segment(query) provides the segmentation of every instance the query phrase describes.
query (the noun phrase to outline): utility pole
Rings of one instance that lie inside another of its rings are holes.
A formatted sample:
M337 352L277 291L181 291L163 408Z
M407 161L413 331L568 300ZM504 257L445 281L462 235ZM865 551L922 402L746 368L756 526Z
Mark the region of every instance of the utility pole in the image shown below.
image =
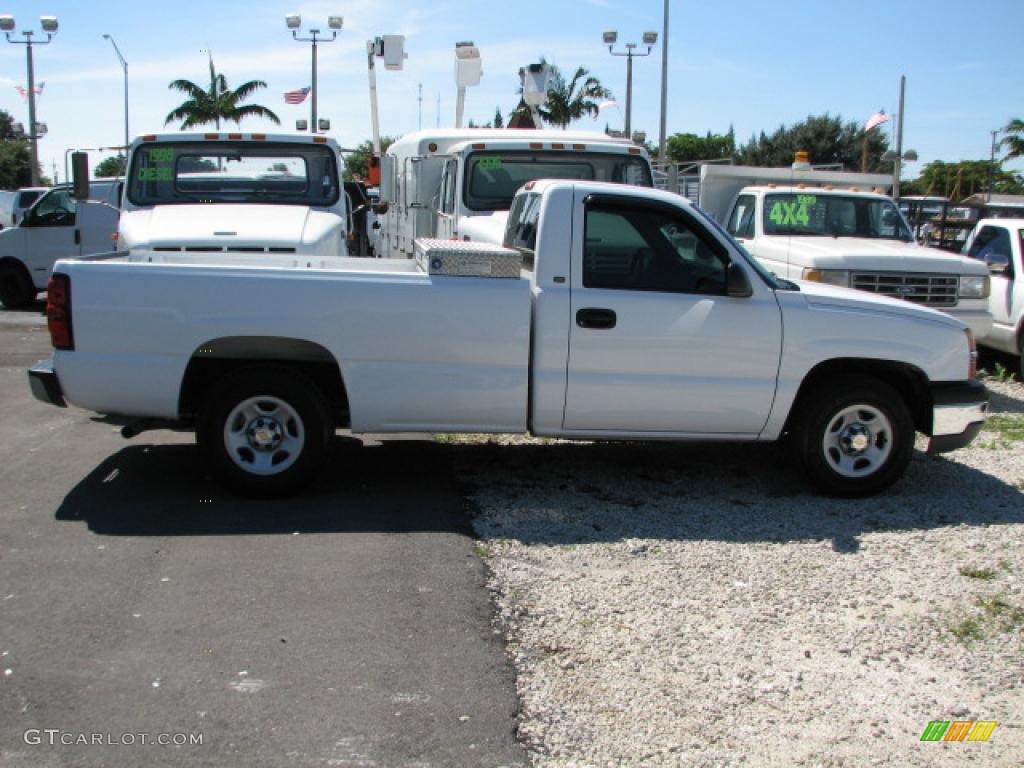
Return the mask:
M991 202L991 198L994 181L995 159L995 155L997 147L997 143L996 138L1000 131L998 130L991 130L992 138L990 160L990 165L988 171L987 193L986 202Z
M901 75L900 82L896 145L896 153L897 157L894 161L893 180L893 198L898 199L900 195L903 132L904 118L904 105L905 85L906 79L905 75Z
M667 142L666 129L668 62L669 28L669 0L664 0L664 10L662 56L660 124L659 137L659 152L658 159L660 164L667 164Z
M423 86L421 82L418 85L418 129L422 129L422 105L423 99L422 90Z

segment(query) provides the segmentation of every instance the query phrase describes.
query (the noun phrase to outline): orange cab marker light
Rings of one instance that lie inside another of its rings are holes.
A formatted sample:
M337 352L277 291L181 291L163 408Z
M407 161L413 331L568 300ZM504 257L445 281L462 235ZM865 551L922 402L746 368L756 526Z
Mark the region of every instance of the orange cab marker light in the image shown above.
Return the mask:
M584 144L573 144L572 147L575 150L586 150L586 145Z
M155 141L157 137L155 134L148 134L141 137L143 141Z
M228 135L227 133L227 138L233 140L240 140L244 137L241 133L229 133Z
M628 151L631 154L641 154L641 150L638 148L629 148Z
M536 180L531 180L524 185L524 189L527 190L531 190L535 186Z
M481 143L475 143L471 145L473 150L480 150L485 149L486 145L487 144Z
M254 140L265 140L266 138L266 134L264 133L253 133L250 137Z
M218 133L207 133L203 135L205 139L218 139L220 138Z
M539 142L531 142L529 145L530 149L541 149L543 148L543 144Z
M428 151L431 152L436 152L439 146L435 143L431 142L428 146Z
M315 143L322 144L327 143L327 137L321 136L314 136L313 138L313 142Z
M562 143L554 143L551 145L552 149L559 150L565 149L565 145Z

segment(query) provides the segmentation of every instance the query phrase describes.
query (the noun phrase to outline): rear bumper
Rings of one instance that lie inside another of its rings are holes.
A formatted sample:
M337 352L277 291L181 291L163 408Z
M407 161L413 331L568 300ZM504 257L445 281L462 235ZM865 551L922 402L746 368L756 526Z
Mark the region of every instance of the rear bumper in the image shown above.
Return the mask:
M40 401L60 407L67 407L57 375L53 367L52 357L38 362L28 371L30 387L33 395Z
M976 437L983 427L988 407L988 394L983 385L977 381L936 383L932 385L933 413L933 422L932 433L927 452L933 454L951 451L966 446Z

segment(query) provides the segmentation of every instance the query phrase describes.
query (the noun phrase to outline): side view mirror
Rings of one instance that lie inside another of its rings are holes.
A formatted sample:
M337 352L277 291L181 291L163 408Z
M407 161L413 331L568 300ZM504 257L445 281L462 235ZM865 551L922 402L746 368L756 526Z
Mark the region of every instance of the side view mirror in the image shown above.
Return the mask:
M1009 270L1010 264L1010 260L1007 254L996 252L989 252L984 255L984 260L991 274L996 275L1005 275Z
M73 197L77 200L86 200L89 196L89 176L88 155L84 152L74 152L71 157L72 163L73 191Z
M734 262L730 262L726 269L726 294L731 297L742 298L750 297L753 293L752 287L749 279L744 269Z

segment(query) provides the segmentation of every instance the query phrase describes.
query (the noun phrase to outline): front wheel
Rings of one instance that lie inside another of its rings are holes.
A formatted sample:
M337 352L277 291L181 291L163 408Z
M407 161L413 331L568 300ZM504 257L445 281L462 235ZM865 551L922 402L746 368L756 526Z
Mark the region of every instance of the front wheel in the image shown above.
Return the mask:
M801 463L813 485L829 495L856 497L871 495L887 488L903 475L912 455L914 440L914 425L906 403L893 388L881 381L867 376L851 376L831 379L818 386L803 403L796 437Z
M329 435L327 414L315 385L302 375L273 368L249 368L234 372L218 384L203 407L197 428L197 440L218 480L235 492L251 496L278 496L292 493L308 481L323 459Z

